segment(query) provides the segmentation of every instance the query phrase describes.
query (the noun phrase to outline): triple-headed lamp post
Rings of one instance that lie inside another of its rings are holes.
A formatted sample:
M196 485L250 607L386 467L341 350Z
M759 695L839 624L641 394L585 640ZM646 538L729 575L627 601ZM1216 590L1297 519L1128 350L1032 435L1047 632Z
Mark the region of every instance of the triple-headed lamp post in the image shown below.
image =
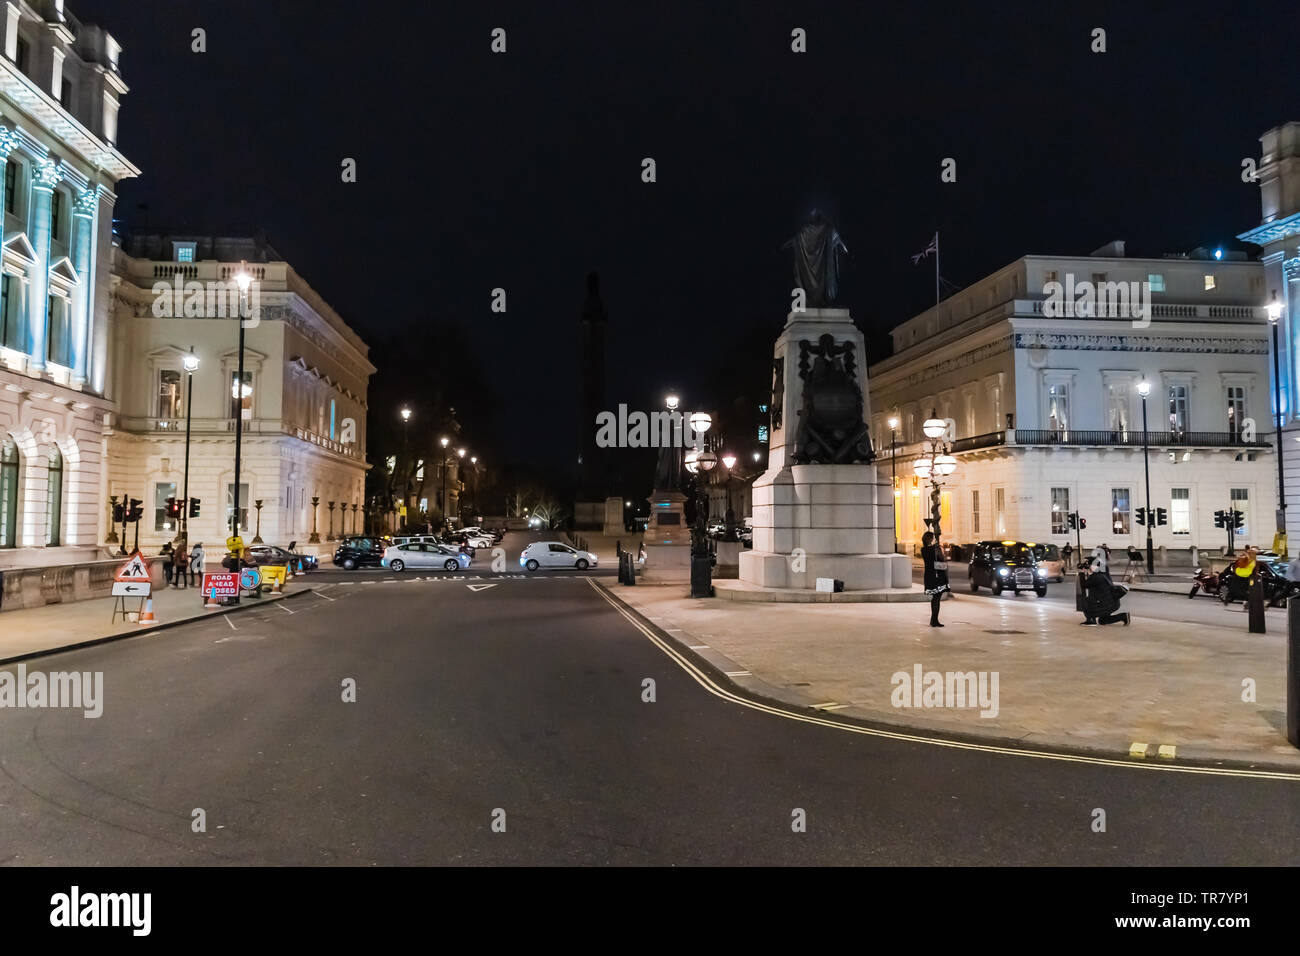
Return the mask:
M936 547L940 546L941 526L941 479L949 477L957 468L957 460L949 453L949 449L943 438L947 430L947 423L932 412L932 417L923 423L922 429L929 443L929 455L913 462L913 472L922 480L928 479L931 484L931 517L924 522L934 534Z
M708 546L707 528L708 499L702 474L707 475L718 464L718 457L714 452L704 449L687 452L684 461L685 467L695 478L695 520L692 528L691 567L691 598L713 597L711 581L711 557ZM705 436L712 423L711 416L703 412L696 412L690 416L689 423L699 445L703 446Z
M1274 290L1268 308L1268 318L1271 326L1274 366L1274 400L1276 416L1276 440L1279 486L1278 487L1277 532L1283 543L1283 556L1286 556L1287 547L1285 513L1286 507L1283 454L1283 429L1285 421L1285 410L1282 399L1280 372L1279 345L1279 328L1282 311L1282 305L1278 298L1278 292Z
M892 496L891 515L893 527L893 551L897 554L898 548L897 502L900 495L897 480L897 431L899 424L898 418L892 417L887 421L891 434L891 492Z

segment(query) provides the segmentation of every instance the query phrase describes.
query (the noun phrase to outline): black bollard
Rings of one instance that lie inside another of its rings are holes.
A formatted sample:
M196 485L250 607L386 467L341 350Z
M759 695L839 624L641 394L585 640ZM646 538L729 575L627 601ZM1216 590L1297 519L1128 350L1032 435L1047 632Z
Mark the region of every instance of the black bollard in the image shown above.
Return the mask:
M1286 728L1287 738L1293 746L1300 748L1300 600L1292 598L1288 603L1288 630L1285 683L1286 687Z
M1249 633L1266 633L1265 618L1265 606L1262 579L1255 573L1250 580L1247 598L1248 617L1249 621L1248 629Z

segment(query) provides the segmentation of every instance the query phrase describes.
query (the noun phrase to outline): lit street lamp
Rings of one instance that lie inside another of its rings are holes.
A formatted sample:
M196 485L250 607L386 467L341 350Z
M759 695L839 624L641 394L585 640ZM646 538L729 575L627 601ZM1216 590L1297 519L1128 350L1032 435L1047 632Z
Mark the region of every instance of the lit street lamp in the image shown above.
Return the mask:
M185 401L186 419L186 436L181 523L181 531L182 549L188 553L188 519L190 508L188 485L190 457L193 381L194 372L199 368L199 360L192 349L183 359L183 366L187 374L187 392Z
M1154 515L1150 505L1151 495L1150 488L1148 434L1147 399L1151 391L1151 384L1144 379L1136 386L1142 401L1143 441L1144 470L1146 494L1146 562L1148 575L1153 574L1154 569L1152 527Z
M1279 329L1282 307L1275 289L1268 307L1268 318L1271 326L1274 366L1276 426L1276 440L1279 484L1278 495L1278 509L1276 515L1276 529L1283 543L1282 553L1285 558L1287 553L1285 512L1286 508L1285 487L1283 467L1283 428L1285 420L1285 410L1283 406L1281 391L1279 349Z
M897 447L896 440L899 421L896 417L892 417L887 421L891 432L891 494L892 498L891 511L891 516L893 528L893 552L898 553L897 531L898 527L896 510L899 493L897 481Z
M444 528L450 527L447 515L446 482L446 476L448 460L446 450L449 444L449 438L441 437L440 443L443 450L442 473L442 492L440 502L441 515Z
M696 511L692 534L691 557L691 598L712 597L711 570L712 559L709 550L707 535L707 523L708 501L704 478L718 463L718 456L713 451L693 449L685 455L686 468L695 476ZM689 417L690 426L701 446L712 421L708 413L696 412Z
M913 472L922 480L928 479L931 484L931 517L924 522L934 534L936 547L941 547L940 537L941 499L942 482L957 469L957 460L949 453L949 449L943 438L947 430L947 423L932 412L932 417L923 422L922 429L929 442L929 458L917 458L913 465Z
M721 460L727 472L724 487L726 499L725 519L726 535L725 540L730 542L735 540L735 515L732 506L730 489L732 478L732 472L737 459L735 455L729 453L723 455Z
M238 343L237 377L233 390L236 404L235 464L234 469L233 504L231 520L231 536L238 539L240 528L240 480L242 445L243 400L245 396L244 360L245 350L245 321L248 317L248 292L253 280L246 267L246 262L241 262L241 267L234 277L240 291L241 306L237 317L239 326ZM233 600L237 604L241 602L237 587Z
M409 480L410 472L408 454L408 441L409 421L412 415L412 410L407 406L403 406L399 413L403 423L402 483L402 507L407 508L409 497Z

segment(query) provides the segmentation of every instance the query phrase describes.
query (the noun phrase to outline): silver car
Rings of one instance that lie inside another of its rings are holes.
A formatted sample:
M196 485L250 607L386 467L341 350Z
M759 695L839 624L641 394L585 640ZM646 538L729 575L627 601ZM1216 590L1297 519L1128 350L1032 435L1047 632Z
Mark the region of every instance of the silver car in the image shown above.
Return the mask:
M382 566L399 573L407 568L416 569L441 569L449 571L463 570L469 567L472 559L470 555L444 545L415 542L390 546L386 549L381 561Z

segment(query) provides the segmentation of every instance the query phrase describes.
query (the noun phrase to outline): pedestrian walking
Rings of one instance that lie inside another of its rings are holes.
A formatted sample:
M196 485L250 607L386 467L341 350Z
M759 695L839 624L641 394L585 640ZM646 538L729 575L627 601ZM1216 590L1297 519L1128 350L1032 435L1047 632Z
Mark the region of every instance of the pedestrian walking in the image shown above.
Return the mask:
M1071 565L1071 557L1074 550L1072 546L1067 542L1061 550L1064 563L1064 569L1069 569Z
M925 593L931 596L931 627L943 627L939 620L939 608L944 592L949 590L946 562L933 532L928 531L923 535L921 552L924 565L924 581Z
M173 583L174 563L174 552L172 544L169 540L163 545L159 556L162 558L164 579L169 586Z

